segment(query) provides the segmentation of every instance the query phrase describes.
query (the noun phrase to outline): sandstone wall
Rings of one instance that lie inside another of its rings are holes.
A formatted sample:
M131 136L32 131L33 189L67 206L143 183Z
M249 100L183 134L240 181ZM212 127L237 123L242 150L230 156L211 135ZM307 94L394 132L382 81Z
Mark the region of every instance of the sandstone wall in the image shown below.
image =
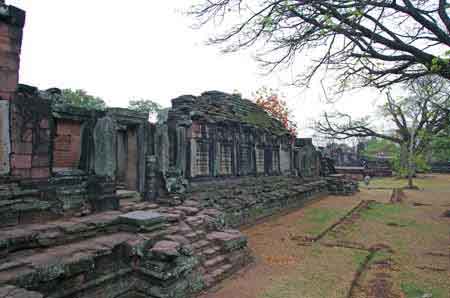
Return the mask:
M300 207L309 201L327 194L327 186L324 180L306 181L298 177L273 176L271 177L248 177L236 179L227 179L220 181L198 182L193 182L187 196L191 199L199 202L204 207L217 209L223 212L225 224L231 227L237 227L242 225L251 224L262 218L284 211Z
M60 119L60 120L56 121L56 134L54 138L53 151L53 169L78 169L81 153L81 123L77 121Z

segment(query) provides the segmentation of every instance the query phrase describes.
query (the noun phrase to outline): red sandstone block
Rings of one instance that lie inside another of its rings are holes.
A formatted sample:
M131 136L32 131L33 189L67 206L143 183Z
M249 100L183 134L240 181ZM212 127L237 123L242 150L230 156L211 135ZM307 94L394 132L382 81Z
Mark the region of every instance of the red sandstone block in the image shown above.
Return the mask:
M31 155L17 154L12 154L11 157L11 167L17 169L27 169L31 168Z
M57 124L57 134L60 135L80 135L81 125L79 122L67 121L59 121Z
M50 176L50 172L49 168L32 168L31 171L31 177L34 178L46 178Z
M8 37L9 35L9 26L6 24L2 22L0 24L0 36L4 37Z
M19 59L17 55L15 54L8 53L4 52L0 52L0 67L5 69L17 71L19 68Z
M0 90L0 100L11 100L13 93L14 92L4 92Z
M9 36L1 36L0 34L0 52L6 52L10 53L13 52L14 47L13 46L11 40Z
M31 169L14 169L14 167L11 171L11 175L15 177L27 178L31 177Z
M0 70L0 91L5 92L13 92L16 90L18 82L18 72L16 71L12 71L1 69Z

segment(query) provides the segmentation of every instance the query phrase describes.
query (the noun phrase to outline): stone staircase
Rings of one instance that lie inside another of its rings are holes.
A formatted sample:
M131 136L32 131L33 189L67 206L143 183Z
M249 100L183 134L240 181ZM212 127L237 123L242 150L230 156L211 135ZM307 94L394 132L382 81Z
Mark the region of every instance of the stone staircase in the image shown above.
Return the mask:
M47 220L41 223L21 224L0 229L0 292L17 293L10 297L23 297L24 293L33 297L71 298L76 297L133 297L137 296L165 298L176 297L184 297L209 287L243 266L250 260L245 237L237 231L226 230L220 222L221 214L217 210L200 208L196 202L188 201L178 207L168 207L146 202L137 202L134 194L127 193L119 210L102 212L81 217L71 217L54 220Z

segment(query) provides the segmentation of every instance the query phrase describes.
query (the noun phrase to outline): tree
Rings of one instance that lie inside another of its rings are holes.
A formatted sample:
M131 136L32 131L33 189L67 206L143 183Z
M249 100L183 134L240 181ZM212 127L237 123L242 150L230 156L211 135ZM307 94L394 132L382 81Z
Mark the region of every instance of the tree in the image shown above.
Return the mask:
M57 104L69 105L88 109L92 109L103 110L106 108L106 104L102 98L94 96L88 94L85 90L79 89L63 89L60 96L58 96Z
M262 87L255 92L254 96L256 104L263 108L270 116L280 121L285 128L290 132L293 137L296 137L297 133L297 129L296 124L292 119L291 121L292 116L290 111L287 106L286 101L284 101L276 91L270 88Z
M396 127L394 134L388 134L379 132L374 129L369 117L354 120L347 114L338 113L331 115L325 114L323 120L316 122L316 130L321 134L334 139L346 139L356 137L375 137L393 142L400 146L400 159L401 167L406 170L409 180L409 186L412 187L412 177L415 171L414 166L415 160L427 150L432 136L438 135L450 127L450 82L437 76L428 76L416 80L405 86L409 92L408 97L394 97L387 92L386 102L382 107L382 116Z
M391 157L395 156L398 150L398 146L394 143L390 141L384 139L372 138L366 144L364 150L363 149L362 155L369 159L378 157L379 155Z
M288 65L308 52L314 54L313 65L296 81L302 85L307 85L313 76L321 70L335 69L341 90L353 87L373 86L382 88L432 74L450 79L449 49L450 45L450 19L448 13L448 5L446 0L262 0L201 0L200 4L193 7L191 12L199 20L199 24L220 23L226 29L222 33L210 39L211 44L225 44L224 52L235 51L261 44L264 49L258 59L271 70L281 65Z
M159 104L153 101L149 100L142 99L138 99L136 100L130 100L128 108L136 111L149 113L150 115L154 115L158 113L162 108Z
M431 149L430 152L431 157L432 161L449 162L450 160L450 126L448 129L432 137L430 144Z

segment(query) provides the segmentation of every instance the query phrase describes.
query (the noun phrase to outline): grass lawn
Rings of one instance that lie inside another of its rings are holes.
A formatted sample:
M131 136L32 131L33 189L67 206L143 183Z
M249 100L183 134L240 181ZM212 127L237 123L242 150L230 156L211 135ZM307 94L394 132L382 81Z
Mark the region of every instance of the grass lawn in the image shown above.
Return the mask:
M224 281L215 289L204 294L201 298L226 298L230 297L249 298L321 298L325 297L340 298L383 298L387 297L404 298L450 298L450 240L449 236L450 218L444 217L444 212L450 208L450 175L434 175L423 178L418 178L416 182L422 190L405 190L405 199L400 203L393 204L389 202L391 190L365 189L351 197L330 196L289 214L273 218L242 231L249 237L249 245L256 259L255 263L232 278ZM405 181L392 178L374 179L373 184L394 187L400 187ZM354 212L344 220L340 220L363 200L370 201L365 207ZM313 243L306 241L319 235L327 230L323 238ZM334 223L339 223L334 229L327 231ZM302 237L307 240L299 241Z
M422 189L445 190L450 190L450 180L447 175L426 175L420 174L415 178L413 180L413 184ZM368 187L363 182L359 183L361 188L400 188L408 186L408 180L404 178L389 177L372 178Z

